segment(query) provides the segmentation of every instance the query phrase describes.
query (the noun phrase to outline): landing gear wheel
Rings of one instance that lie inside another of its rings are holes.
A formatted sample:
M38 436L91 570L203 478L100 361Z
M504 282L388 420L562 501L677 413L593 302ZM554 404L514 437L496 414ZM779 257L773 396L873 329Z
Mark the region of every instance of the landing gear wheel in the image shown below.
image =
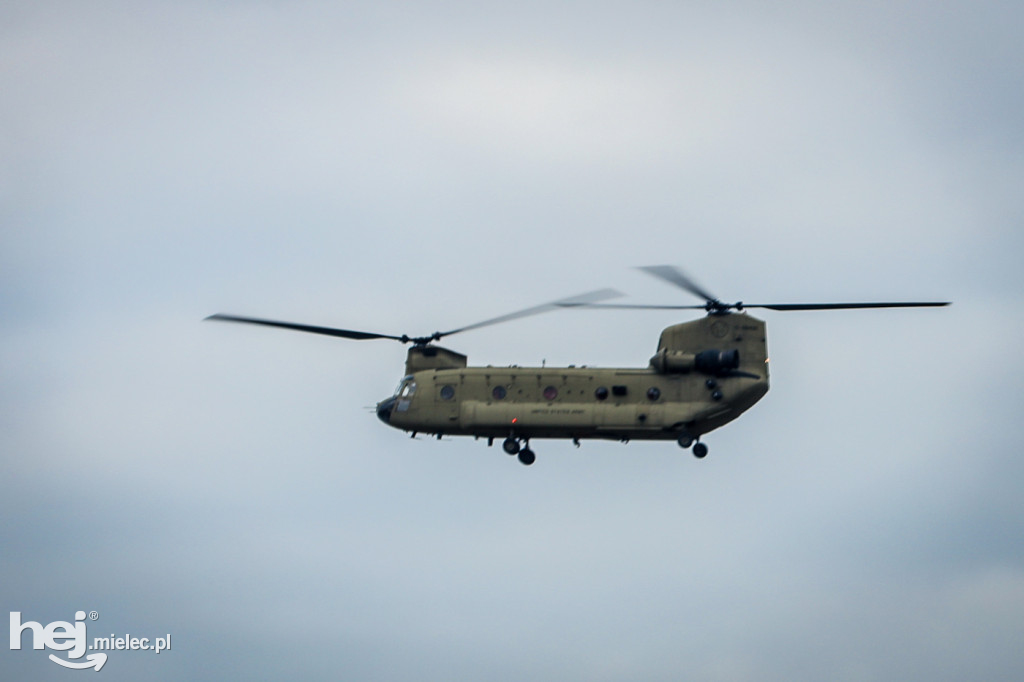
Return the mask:
M694 441L694 438L688 432L684 432L679 435L677 442L681 448L686 449L690 448Z
M502 445L503 449L507 454L511 455L515 455L520 452L520 444L518 440L514 438L510 437L504 440Z
M518 456L519 461L524 465L528 466L533 464L536 460L536 456L534 452L527 447L519 451Z
M705 457L708 453L708 445L699 442L693 445L693 454L696 458L701 459Z

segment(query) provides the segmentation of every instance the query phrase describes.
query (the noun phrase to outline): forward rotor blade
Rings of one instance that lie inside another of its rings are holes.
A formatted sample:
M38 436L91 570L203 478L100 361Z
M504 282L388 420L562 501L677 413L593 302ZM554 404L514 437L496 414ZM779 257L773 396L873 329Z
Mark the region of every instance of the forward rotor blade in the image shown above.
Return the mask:
M670 283L706 301L713 302L718 302L717 298L710 294L691 279L675 266L667 265L662 265L658 266L640 266L636 268Z
M406 337L375 333L301 324L263 319L222 314L214 314L204 319L242 323L266 326L357 340L391 339L405 343L410 339Z
M518 319L565 307L584 307L600 301L622 296L623 294L613 289L607 288L593 291L535 306L444 332L437 332L433 338L438 339L444 336Z

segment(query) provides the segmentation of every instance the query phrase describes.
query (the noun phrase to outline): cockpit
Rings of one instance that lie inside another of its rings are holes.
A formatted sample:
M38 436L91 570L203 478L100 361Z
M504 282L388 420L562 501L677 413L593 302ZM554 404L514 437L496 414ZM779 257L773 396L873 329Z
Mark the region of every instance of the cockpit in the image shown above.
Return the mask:
M394 397L407 399L414 395L416 390L416 383L413 375L409 375L402 378L395 390Z
M392 396L378 403L376 410L377 415L384 423L389 423L393 412L405 412L409 410L411 399L416 390L416 383L413 375L406 375L399 383Z

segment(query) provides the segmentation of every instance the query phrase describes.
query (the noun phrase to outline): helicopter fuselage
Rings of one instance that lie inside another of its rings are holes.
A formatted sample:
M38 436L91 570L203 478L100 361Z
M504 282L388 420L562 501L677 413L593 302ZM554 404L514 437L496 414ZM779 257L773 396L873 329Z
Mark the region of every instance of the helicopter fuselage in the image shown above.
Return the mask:
M532 438L640 440L665 440L694 439L737 418L765 395L769 387L764 323L745 314L725 314L676 325L663 330L657 353L646 368L548 367L468 367L465 356L435 345L410 348L406 373L394 395L377 404L377 416L388 425L411 433L521 439L527 441Z

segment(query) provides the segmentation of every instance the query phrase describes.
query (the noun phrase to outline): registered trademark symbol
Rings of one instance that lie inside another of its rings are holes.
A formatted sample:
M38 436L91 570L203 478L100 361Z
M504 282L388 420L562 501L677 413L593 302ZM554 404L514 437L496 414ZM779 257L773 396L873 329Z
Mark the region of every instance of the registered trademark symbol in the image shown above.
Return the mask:
M90 611L88 615L89 619L93 621L97 620L99 617L99 615L97 611Z

